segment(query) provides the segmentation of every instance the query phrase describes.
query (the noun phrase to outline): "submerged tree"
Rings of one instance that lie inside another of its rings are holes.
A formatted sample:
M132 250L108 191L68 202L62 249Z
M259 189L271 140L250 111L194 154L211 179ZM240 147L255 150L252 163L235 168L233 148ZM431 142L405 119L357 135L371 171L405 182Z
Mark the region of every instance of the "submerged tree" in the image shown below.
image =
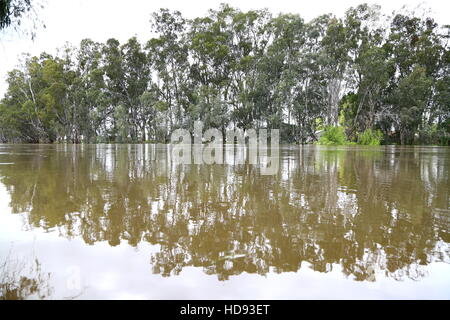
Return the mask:
M209 10L206 16L188 20L179 12L162 9L152 15L151 30L155 36L142 44L135 37L122 44L116 38L100 44L85 38L77 48L66 48L61 56L53 57L44 53L37 57L28 57L20 68L10 71L7 81L9 88L0 104L0 137L2 141L21 142L137 142L150 141L167 142L172 131L178 128L192 129L195 121L202 120L206 127L214 127L224 131L228 128L279 128L284 142L310 143L318 140L320 132L330 126L343 126L348 140L356 143L363 132L383 132L383 142L406 144L419 143L447 145L450 139L449 27L440 27L430 17L420 18L413 13L397 13L387 19L381 15L381 7L364 4L349 9L342 18L327 14L306 22L299 15L287 14L273 16L266 10L242 11L225 4L215 10Z

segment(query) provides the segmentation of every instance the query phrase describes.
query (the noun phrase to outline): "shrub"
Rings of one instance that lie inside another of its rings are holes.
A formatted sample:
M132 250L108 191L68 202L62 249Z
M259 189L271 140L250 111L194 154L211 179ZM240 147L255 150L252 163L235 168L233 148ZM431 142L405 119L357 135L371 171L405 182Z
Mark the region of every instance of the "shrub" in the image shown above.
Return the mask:
M383 133L379 130L366 129L363 133L358 134L358 144L363 145L370 145L375 146L380 145L383 138Z
M348 143L345 132L343 127L327 126L325 128L323 133L319 139L318 144L323 145L344 145L348 144Z
M449 130L450 126L450 122L447 123L447 129L445 126L446 124L439 126L435 124L431 125L426 124L421 128L419 129L418 134L418 142L419 144L447 146L450 142L450 132Z

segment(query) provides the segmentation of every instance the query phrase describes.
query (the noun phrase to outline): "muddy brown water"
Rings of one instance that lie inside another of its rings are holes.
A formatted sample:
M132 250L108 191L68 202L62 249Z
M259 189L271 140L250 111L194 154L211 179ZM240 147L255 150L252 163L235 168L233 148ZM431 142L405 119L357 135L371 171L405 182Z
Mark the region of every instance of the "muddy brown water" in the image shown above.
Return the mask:
M369 147L330 147L283 145L279 153L279 168L276 175L262 175L258 165L240 164L236 159L246 153L225 153L225 164L178 165L170 161L166 147L153 145L0 145L0 293L2 297L37 299L91 298L123 299L347 299L450 299L450 147L407 147L391 146Z

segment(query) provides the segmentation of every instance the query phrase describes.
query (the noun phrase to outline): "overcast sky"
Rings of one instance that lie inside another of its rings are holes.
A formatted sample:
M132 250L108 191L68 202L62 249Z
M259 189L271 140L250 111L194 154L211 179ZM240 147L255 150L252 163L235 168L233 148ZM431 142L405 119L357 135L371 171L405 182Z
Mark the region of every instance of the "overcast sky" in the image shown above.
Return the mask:
M43 51L53 54L67 42L76 45L84 38L90 38L94 40L103 42L113 37L123 42L135 35L142 40L147 40L150 36L150 25L149 21L151 13L162 7L181 11L186 18L191 18L203 15L211 8L217 8L223 1L243 10L268 8L273 14L284 13L298 13L307 21L321 14L332 13L342 17L346 9L364 2L371 4L377 3L381 5L384 13L389 14L393 11L401 9L406 3L410 9L419 6L431 10L430 14L436 19L439 24L450 24L450 0L430 0L426 1L406 0L380 0L376 1L352 0L248 0L244 1L228 0L194 0L190 1L182 0L148 1L142 0L44 0L45 7L40 13L40 17L46 25L45 29L38 30L37 37L34 41L26 37L15 34L0 33L0 99L4 94L6 87L6 72L17 66L21 52L27 52L36 55Z

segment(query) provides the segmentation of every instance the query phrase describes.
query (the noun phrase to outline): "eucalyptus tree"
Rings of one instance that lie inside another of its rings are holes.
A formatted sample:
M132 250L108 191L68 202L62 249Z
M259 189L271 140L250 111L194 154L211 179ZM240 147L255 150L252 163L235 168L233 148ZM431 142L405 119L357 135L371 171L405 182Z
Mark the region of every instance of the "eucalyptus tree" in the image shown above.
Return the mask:
M26 13L32 10L31 0L5 0L0 3L0 29L6 28L16 21L14 21L15 19L19 20L20 25L20 18Z
M272 80L276 79L273 91L273 104L276 108L267 110L272 120L275 116L278 122L287 123L289 127L294 124L294 130L287 130L287 135L302 143L315 140L318 121L332 124L338 111L337 107L341 93L340 87L343 80L343 66L344 62L332 61L330 44L332 31L331 23L338 23L329 15L323 15L306 24L298 15L281 15L271 22L274 38L268 51L270 58L266 66L276 71L277 76L264 70ZM330 89L337 89L332 93Z
M305 143L315 142L324 126L344 125L348 140L354 141L365 130L382 129L386 143L448 143L450 136L450 81L449 26L441 28L430 18L419 18L415 13L402 13L389 17L390 26L385 26L378 6L361 5L348 9L343 19L327 14L306 22L297 14L281 14L273 17L267 10L242 11L223 3L218 9L208 11L207 15L187 21L180 12L163 9L153 14L151 21L153 37L143 45L135 37L122 44L114 38L100 44L85 38L77 48L66 48L61 55L54 57L44 53L36 57L27 57L22 66L8 73L8 89L0 104L0 137L2 141L47 142L61 141L80 142L120 142L167 141L170 133L177 128L193 129L195 120L202 120L206 126L224 130L229 127L250 128L280 128L283 141Z
M324 120L325 124L334 126L338 125L339 104L346 90L346 86L345 75L347 71L349 59L348 54L348 46L346 36L346 32L344 24L342 20L330 15L323 16L320 22L324 24L325 33L321 40L322 51L320 58L320 63L324 77L325 83L323 94L325 97L327 107L324 116Z
M134 36L128 40L125 44L120 45L118 41L114 39L109 39L106 45L103 49L103 66L106 76L106 83L112 108L112 135L118 135L119 140L124 141L140 141L145 140L146 134L146 119L142 118L144 106L140 97L148 90L151 76L149 60L147 54Z
M261 71L259 67L263 61L268 46L271 40L272 35L268 26L272 18L270 13L265 10L254 10L246 12L227 10L232 13L231 19L228 32L232 35L231 40L232 40L230 53L231 59L231 69L229 87L226 92L225 99L229 101L232 107L231 120L240 127L247 129L250 127L271 126L279 127L278 125L266 117L264 113L264 103L261 103L260 99L265 93L260 91L261 87L259 76Z
M294 121L295 130L288 135L294 135L296 140L302 143L315 140L318 124L323 123L329 125L337 124L340 101L343 95L345 87L345 74L348 62L345 47L345 38L342 21L330 15L323 15L305 24L300 17L293 15L285 15L274 19L274 40L269 52L274 52L274 60L283 65L277 88L277 102L284 105L282 115L290 126L292 117Z
M264 117L270 126L276 126L280 127L283 122L291 124L291 118L296 118L299 128L307 121L307 117L301 108L303 105L300 101L304 90L307 58L304 55L304 46L306 42L305 25L302 19L297 15L292 15L289 14L276 17L271 20L268 27L272 36L272 38L267 50L267 55L262 59L262 63L258 67L258 81L260 93L258 95L260 101L258 105ZM303 133L303 127L299 132Z
M346 38L348 49L349 58L348 83L349 87L355 94L354 98L354 103L348 105L343 111L346 117L346 123L349 128L349 134L352 139L358 133L375 127L382 114L384 103L384 93L388 85L390 77L389 71L392 69L392 65L388 59L388 54L385 47L385 31L382 24L380 13L380 7L376 5L370 6L364 4L347 10L345 18ZM347 103L352 99L346 99Z
M159 98L160 96L159 110L167 110L167 117L166 130L169 132L175 128L183 126L183 119L185 116L185 111L189 105L190 99L188 79L189 68L188 57L188 50L185 37L186 21L178 11L172 12L166 9L162 9L152 15L152 30L160 36L153 38L148 41L146 47L148 51L148 58L151 63Z
M40 120L37 116L38 106L33 103L33 99L34 91L30 90L29 82L27 74L27 70L24 67L22 70L16 69L9 72L7 79L8 89L0 104L0 122L1 134L3 142L13 142L17 141L34 142L40 142L40 137L44 137L45 132Z
M65 70L64 61L59 58L54 58L50 55L44 53L37 57L27 57L21 69L16 69L9 73L7 81L9 85L8 90L2 103L2 128L10 133L16 132L19 139L30 142L52 142L66 137L69 133L69 112L67 108L68 88L74 76L69 70Z
M89 142L102 141L105 137L107 130L107 120L110 115L108 112L108 104L105 80L104 77L104 69L102 63L102 54L103 44L95 42L90 39L83 39L80 44L79 48L75 53L75 70L78 76L76 83L74 85L72 94L76 105L76 113L79 120L79 130L85 142Z
M139 98L139 110L138 115L139 121L143 135L142 136L142 141L160 141L165 139L166 134L165 129L161 135L160 123L163 123L161 116L164 116L164 110L161 109L161 104L159 100L158 87L153 83L145 92L143 92Z
M105 74L105 84L108 109L105 120L105 135L109 137L112 141L127 141L130 136L129 122L128 113L123 102L126 98L125 87L125 72L123 66L123 59L119 41L115 39L108 39L102 50L102 67Z
M392 70L389 91L389 103L393 106L390 119L393 123L402 144L413 143L416 131L423 125L425 118L429 116L433 103L433 79L439 74L439 61L442 55L443 48L436 30L437 24L430 18L423 19L413 16L398 14L392 20L387 47L394 67Z
M146 128L149 114L146 112L148 107L142 99L143 94L146 93L151 81L150 65L147 54L135 37L133 37L121 47L123 59L125 99L124 105L126 105L129 113L130 123L132 128L131 133L131 137L133 141L146 141Z
M430 114L428 126L424 128L425 133L430 127L432 131L435 124L436 136L431 139L435 141L424 141L427 143L437 143L443 145L448 145L450 141L450 49L448 41L447 39L444 45L444 51L441 57L441 67L437 76L434 89L435 89L434 103L430 110ZM450 38L450 26L446 27L447 34L443 34L443 38L448 39Z
M231 31L231 24L235 10L224 4L218 11L210 10L207 17L197 18L191 21L188 36L190 45L189 50L191 62L190 69L190 76L196 90L193 94L193 103L190 116L191 121L190 126L194 120L210 121L212 119L206 119L207 115L212 111L212 103L216 107L222 103L228 102L233 105L236 105L235 97L231 95L231 85L232 73L234 62L232 54L233 38L233 34ZM223 118L228 110L220 108L218 116ZM205 124L210 127L210 122ZM222 125L227 125L225 121Z
M0 3L0 33L5 30L12 29L16 32L23 33L32 38L33 40L36 36L36 31L40 25L45 26L39 18L40 14L39 10L44 7L44 2L40 0L2 0Z

